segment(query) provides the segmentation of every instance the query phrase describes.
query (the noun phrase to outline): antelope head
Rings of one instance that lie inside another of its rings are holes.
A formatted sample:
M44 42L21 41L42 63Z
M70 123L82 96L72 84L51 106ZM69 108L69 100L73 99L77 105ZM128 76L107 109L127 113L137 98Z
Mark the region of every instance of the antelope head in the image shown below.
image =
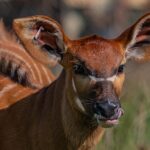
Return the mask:
M125 75L124 72L124 68L126 63L129 59L133 59L137 61L146 60L150 60L150 50L149 46L150 42L150 13L141 18L134 24L121 34L121 35L114 39L106 39L97 35L88 36L77 40L72 40L67 37L63 31L60 25L54 20L48 17L42 16L35 16L18 19L14 19L13 26L16 33L21 40L27 50L29 51L30 55L43 63L48 64L53 60L55 61L59 61L64 68L66 73L67 78L67 82L64 86L66 89L66 93L70 106L81 113L87 115L97 123L104 127L110 127L114 125L118 124L118 119L123 115L123 110L121 107L119 99Z

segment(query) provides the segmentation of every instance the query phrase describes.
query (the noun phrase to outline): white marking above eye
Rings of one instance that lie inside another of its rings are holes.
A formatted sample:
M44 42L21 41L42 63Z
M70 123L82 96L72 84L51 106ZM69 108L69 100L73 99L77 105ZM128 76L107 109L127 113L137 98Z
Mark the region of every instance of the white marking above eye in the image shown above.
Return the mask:
M98 78L94 76L91 76L90 74L89 78L94 81L98 82L107 81L114 82L117 76L115 75L112 76L107 78Z

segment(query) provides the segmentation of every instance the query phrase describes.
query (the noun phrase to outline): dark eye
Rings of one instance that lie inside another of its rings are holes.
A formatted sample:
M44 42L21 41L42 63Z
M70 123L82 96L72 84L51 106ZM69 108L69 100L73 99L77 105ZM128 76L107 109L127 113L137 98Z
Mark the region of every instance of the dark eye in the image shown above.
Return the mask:
M118 69L118 73L123 73L124 71L125 65L123 64L121 65L120 65Z
M87 75L88 75L88 69L85 68L87 67L85 67L81 64L75 64L73 67L73 69L76 74Z

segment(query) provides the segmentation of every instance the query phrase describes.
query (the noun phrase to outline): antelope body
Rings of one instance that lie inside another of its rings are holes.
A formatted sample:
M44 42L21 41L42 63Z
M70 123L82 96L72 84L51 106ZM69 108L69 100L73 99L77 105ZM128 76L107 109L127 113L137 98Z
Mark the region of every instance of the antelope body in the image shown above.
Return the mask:
M111 40L105 39L96 35L87 37L77 40L70 40L64 33L60 25L52 19L44 16L35 16L14 20L14 30L32 57L43 63L48 64L53 59L57 59L64 68L59 78L54 82L52 84L33 95L20 101L7 109L0 112L0 150L9 150L13 147L17 150L29 150L27 149L36 150L89 150L93 149L100 139L103 133L105 127L110 127L118 124L118 119L122 116L123 112L119 101L119 97L124 79L124 73L123 69L125 64L128 59L134 58L137 60L148 60L150 55L149 47L150 15L149 13L138 20L135 24L130 27L117 38Z
M41 63L40 63L31 57L27 52L21 45L17 40L15 36L7 31L4 26L3 22L1 20L0 25L0 73L1 71L0 80L0 109L3 109L8 107L25 97L26 97L36 92L43 87L44 87L50 84L54 79L54 77L50 71L47 67Z

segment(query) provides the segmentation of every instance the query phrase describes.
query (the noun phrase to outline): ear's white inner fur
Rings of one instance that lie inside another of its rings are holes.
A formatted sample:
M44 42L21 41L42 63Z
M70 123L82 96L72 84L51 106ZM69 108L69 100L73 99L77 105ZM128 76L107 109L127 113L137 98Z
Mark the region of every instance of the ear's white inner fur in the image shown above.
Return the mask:
M136 38L136 36L137 36L139 31L140 31L142 26L146 20L150 18L150 16L148 16L144 18L135 26L134 31L132 38L132 39L128 45L127 44L126 51L127 59L131 58L132 57L139 59L142 59L144 56L144 51L143 53L142 49L135 48L131 49L132 46L137 42L138 42Z

